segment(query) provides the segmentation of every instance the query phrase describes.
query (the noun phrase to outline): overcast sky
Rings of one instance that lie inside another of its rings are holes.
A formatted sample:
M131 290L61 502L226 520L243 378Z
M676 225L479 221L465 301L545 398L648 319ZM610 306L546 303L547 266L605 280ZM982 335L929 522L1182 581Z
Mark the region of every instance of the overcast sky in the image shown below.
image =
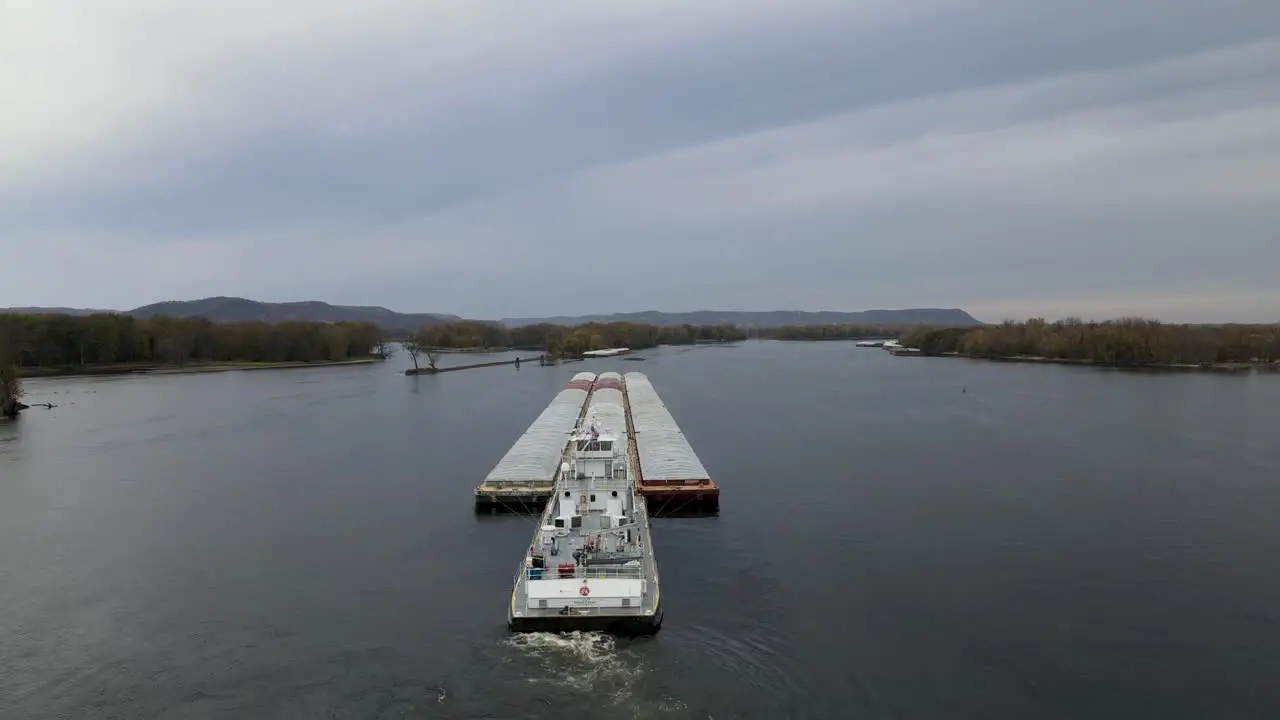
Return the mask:
M290 0L189 3L136 0L0 0L0 304L126 308L161 300L233 294L268 301L311 299L490 318L642 310L963 307L981 318L1146 315L1175 320L1280 320L1280 2L1221 0L467 0Z

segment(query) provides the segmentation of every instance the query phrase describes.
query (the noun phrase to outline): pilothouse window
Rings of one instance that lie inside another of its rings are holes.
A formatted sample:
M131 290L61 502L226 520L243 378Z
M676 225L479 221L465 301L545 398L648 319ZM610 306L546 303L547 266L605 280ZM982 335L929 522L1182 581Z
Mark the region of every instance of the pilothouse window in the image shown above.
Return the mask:
M603 451L605 452L612 451L612 441L590 440L577 440L577 447L578 451L583 451L596 452Z

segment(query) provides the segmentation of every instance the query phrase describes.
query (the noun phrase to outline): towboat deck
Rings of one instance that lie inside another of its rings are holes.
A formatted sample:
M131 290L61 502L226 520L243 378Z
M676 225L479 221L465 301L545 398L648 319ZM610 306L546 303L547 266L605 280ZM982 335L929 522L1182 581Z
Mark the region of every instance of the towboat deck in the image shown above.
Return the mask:
M616 632L653 632L661 622L658 574L653 554L637 544L638 560L629 561L635 565L582 565L575 562L575 554L581 557L593 534L602 530L602 512L582 516L582 525L557 538L556 554L543 553L542 568L531 568L528 561L522 563L516 575L511 607L512 629L534 631L558 631L574 629L606 630ZM638 527L649 522L641 501L633 520ZM633 588L639 590L638 597L620 597ZM546 600L546 607L540 607L538 600Z
M620 375L606 372L598 380L587 411L588 418L570 437L567 453L533 538L516 571L508 616L509 627L517 631L603 630L620 633L656 632L662 621L658 573L651 540L648 511L633 479Z

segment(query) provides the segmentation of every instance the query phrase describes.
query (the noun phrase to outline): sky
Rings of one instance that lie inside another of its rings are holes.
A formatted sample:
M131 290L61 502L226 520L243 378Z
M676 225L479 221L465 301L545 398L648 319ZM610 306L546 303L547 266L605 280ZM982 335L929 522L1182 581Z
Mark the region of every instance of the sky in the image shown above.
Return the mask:
M0 0L0 306L48 305L124 309L163 300L229 295L268 301L317 300L484 318L656 310L962 307L982 319L1143 316L1179 321L1280 321L1280 4L1274 0L546 0L293 0L175 3L158 0Z

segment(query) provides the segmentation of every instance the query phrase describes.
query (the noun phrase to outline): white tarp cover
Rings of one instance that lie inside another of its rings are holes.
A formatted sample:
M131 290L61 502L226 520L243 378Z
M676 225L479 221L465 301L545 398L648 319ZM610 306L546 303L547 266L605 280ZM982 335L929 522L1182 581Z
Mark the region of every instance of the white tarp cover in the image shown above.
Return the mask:
M509 482L550 483L554 481L570 433L575 426L588 393L579 389L565 389L560 392L513 445L487 476L486 482L499 481ZM586 373L588 380L593 379L593 375Z
M586 418L588 422L597 421L602 430L611 432L617 436L621 442L626 443L627 433L623 395L620 390L609 388L595 390L591 396Z
M709 479L709 475L649 381L642 373L628 373L625 377L633 424L636 432L636 441L643 477L646 482L694 480Z

